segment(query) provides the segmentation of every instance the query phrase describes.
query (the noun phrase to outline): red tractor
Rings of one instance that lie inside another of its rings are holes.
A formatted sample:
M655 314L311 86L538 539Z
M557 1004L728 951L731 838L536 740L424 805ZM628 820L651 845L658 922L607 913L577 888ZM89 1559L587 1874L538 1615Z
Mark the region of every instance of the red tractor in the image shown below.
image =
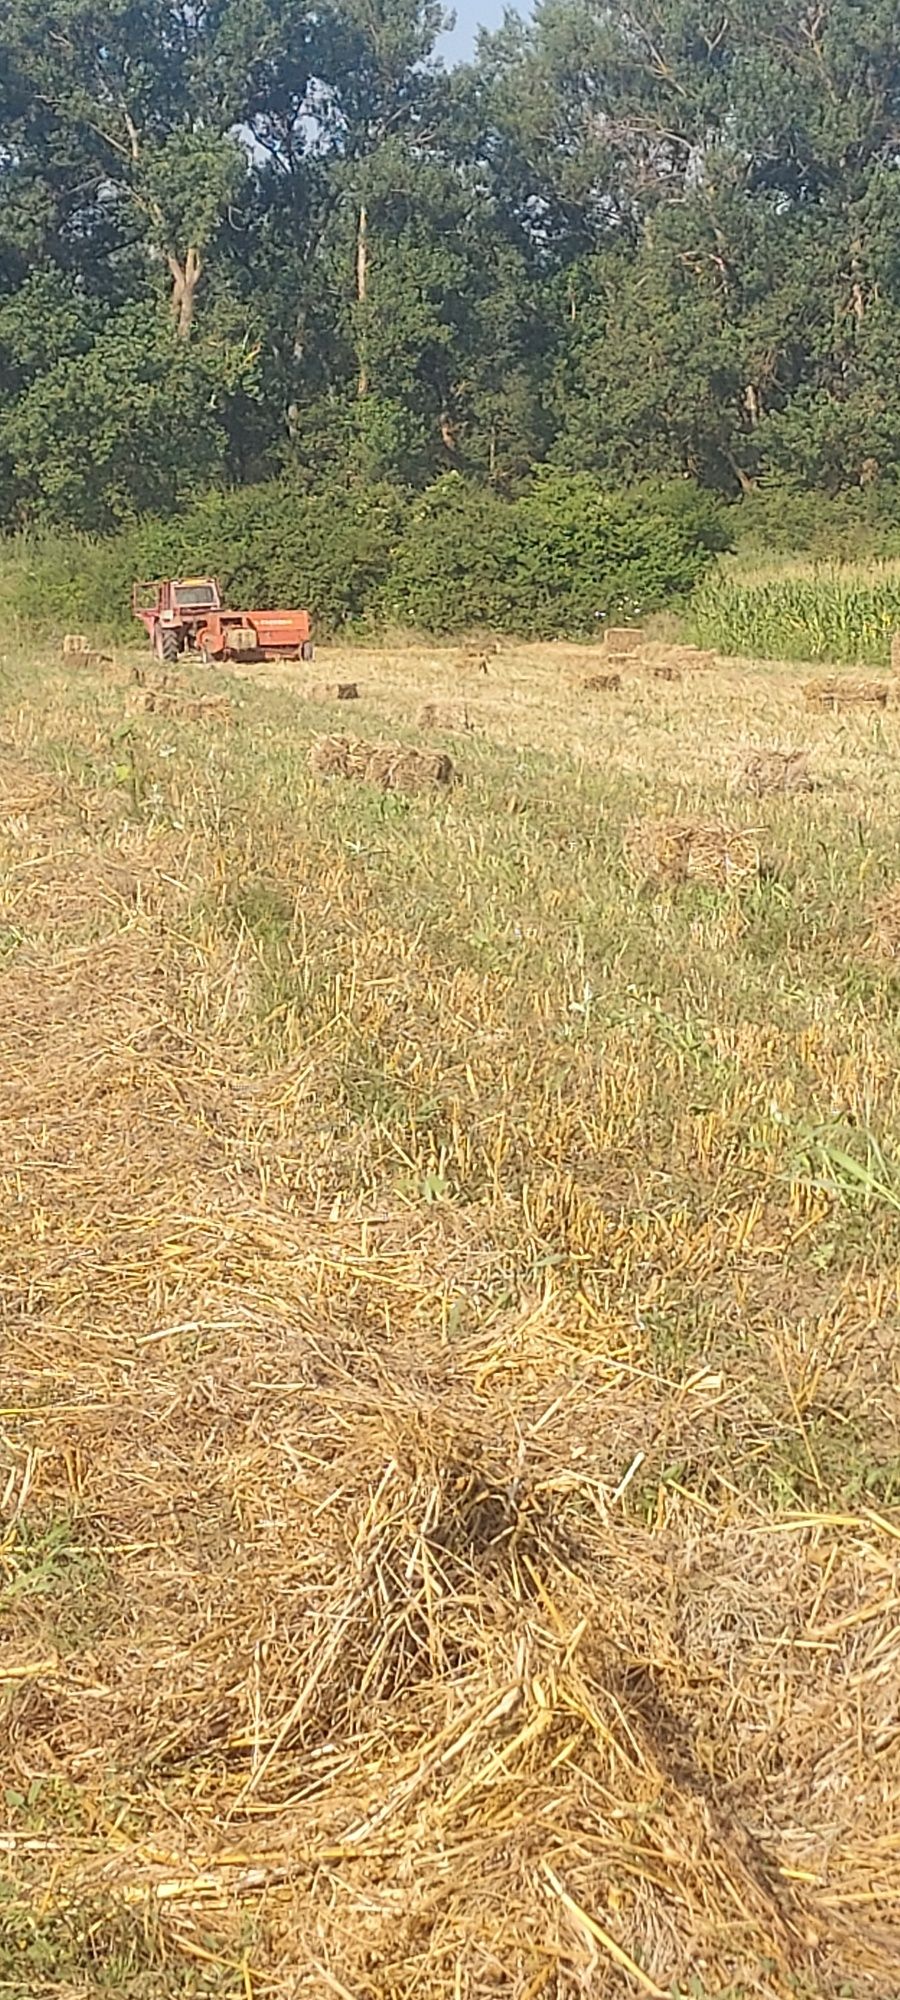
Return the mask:
M214 577L162 579L134 585L132 598L133 610L146 629L153 650L161 661L174 662L182 652L193 653L206 662L223 663L230 659L313 659L309 614L305 611L237 611L223 608L219 586Z

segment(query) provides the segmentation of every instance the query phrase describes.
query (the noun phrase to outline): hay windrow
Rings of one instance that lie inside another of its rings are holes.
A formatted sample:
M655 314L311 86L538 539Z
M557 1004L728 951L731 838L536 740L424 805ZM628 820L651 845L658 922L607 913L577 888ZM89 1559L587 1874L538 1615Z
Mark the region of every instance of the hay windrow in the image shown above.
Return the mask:
M607 673L593 673L586 676L582 679L580 684L583 691L590 692L621 692L622 682L621 674L615 672Z
M158 687L147 687L136 697L137 705L147 713L195 722L231 722L234 718L234 706L229 696L213 694L195 696L162 685Z
M381 744L374 749L365 769L365 781L386 791L413 793L451 784L455 776L454 766L448 754L400 744Z
M362 778L372 753L372 744L363 739L353 739L344 735L327 735L315 739L310 748L308 759L310 770L319 777L329 777Z
M611 627L606 630L604 637L604 646L607 656L613 658L623 658L632 656L640 652L645 642L645 636L642 628L621 628Z

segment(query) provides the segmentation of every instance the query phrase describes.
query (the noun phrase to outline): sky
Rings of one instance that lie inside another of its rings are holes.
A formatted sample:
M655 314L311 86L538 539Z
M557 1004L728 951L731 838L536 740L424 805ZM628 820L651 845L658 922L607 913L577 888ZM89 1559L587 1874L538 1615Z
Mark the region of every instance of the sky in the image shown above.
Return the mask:
M484 26L493 29L501 24L507 0L447 0L447 4L456 14L456 26L452 33L442 38L439 47L447 63L467 60L473 53L478 26ZM522 0L518 0L518 10L525 13L527 9ZM508 4L515 5L517 0L508 0Z

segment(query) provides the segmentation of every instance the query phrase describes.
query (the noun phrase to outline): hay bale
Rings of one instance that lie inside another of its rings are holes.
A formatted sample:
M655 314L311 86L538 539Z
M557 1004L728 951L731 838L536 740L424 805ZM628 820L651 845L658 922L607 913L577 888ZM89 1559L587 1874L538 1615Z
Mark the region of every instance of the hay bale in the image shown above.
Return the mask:
M386 743L375 747L366 766L364 775L367 782L378 786L385 791L394 791L408 794L451 783L455 775L453 763L446 753L420 749L412 746Z
M365 739L354 738L344 735L325 735L314 740L310 748L308 760L309 767L314 774L324 777L340 776L359 780L364 777L373 752L373 744Z
M331 777L335 776L350 777L352 773L352 758L350 740L343 736L323 736L315 740L311 745L308 758L309 768L316 776Z
M86 655L90 650L88 637L83 634L67 633L63 636L62 645L62 651L63 657L77 657Z
M685 668L697 670L713 668L717 663L718 655L712 650L699 648L693 645L680 645L671 649L677 662Z
M159 686L145 689L138 699L138 706L148 713L191 721L231 721L233 714L233 704L227 696L219 695L193 697Z
M856 706L885 708L891 695L891 682L843 676L810 681L803 685L803 695L806 706L815 709L835 711Z
M870 929L866 942L868 949L881 959L894 961L900 958L900 885L895 884L872 902L869 909Z
M322 702L355 700L359 698L358 682L319 682L313 685L310 692L312 698Z
M621 675L615 671L607 673L595 673L584 677L581 682L582 690L588 692L620 692L622 684Z
M808 766L808 752L801 750L783 750L775 748L747 750L740 759L735 774L735 788L749 791L756 797L769 793L787 793L810 792L815 788Z
M617 657L624 657L632 655L639 651L644 641L644 634L641 628L632 628L608 628L605 634L605 649L608 656Z
M758 838L754 831L733 827L722 821L702 821L665 818L643 820L635 824L626 835L626 856L633 871L644 879L676 885L692 879L718 888L759 875L761 858Z
M416 726L423 731L468 732L474 729L475 725L466 707L432 701L424 703L416 714Z

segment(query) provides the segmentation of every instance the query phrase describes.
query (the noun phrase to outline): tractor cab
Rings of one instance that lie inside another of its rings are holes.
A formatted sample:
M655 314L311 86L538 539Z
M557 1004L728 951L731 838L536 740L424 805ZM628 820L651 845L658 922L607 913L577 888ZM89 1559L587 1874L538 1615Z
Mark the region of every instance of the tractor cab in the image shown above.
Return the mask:
M171 583L173 607L179 611L188 613L199 611L204 613L221 608L221 599L218 583L213 579L182 579Z
M221 609L221 595L217 580L210 577L161 578L134 584L132 601L134 613L144 625L157 656L163 661L174 661L181 652L195 650L200 632Z

